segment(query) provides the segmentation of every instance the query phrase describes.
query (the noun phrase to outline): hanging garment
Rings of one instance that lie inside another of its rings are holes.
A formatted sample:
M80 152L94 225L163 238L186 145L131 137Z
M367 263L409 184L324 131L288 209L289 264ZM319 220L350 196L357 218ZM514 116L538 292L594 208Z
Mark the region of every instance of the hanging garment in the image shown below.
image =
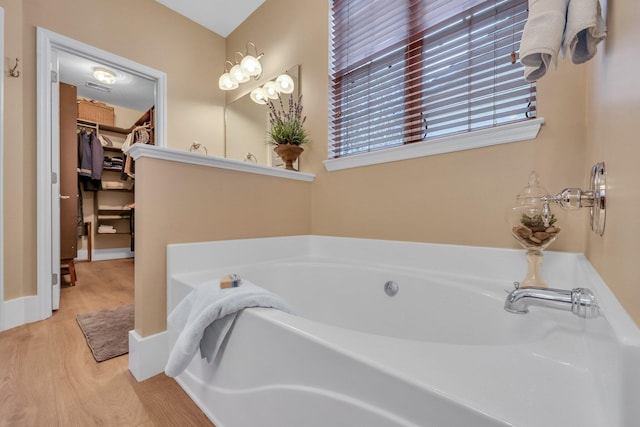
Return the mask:
M151 141L150 135L148 129L148 125L142 125L144 126L139 126L133 129L131 133L127 137L122 147L123 151L133 144L138 143L149 144ZM135 163L130 155L126 155L125 163L124 168L123 177L135 178Z
M88 132L81 130L78 134L78 172L80 181L84 182L84 187L86 191L97 191L100 187L100 183L103 170L103 161L104 151L99 139L94 132Z

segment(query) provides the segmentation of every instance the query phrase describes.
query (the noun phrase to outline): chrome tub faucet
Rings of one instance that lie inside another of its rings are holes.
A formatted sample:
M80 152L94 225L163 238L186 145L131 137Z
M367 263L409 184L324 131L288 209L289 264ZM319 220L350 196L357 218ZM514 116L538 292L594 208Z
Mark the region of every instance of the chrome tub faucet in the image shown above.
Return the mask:
M536 287L520 287L519 282L514 282L515 289L508 294L505 303L505 310L511 313L522 314L528 313L530 306L536 306L545 307L569 311L580 317L587 318L593 318L599 316L599 308L595 297L589 289L583 288L575 288L570 290Z

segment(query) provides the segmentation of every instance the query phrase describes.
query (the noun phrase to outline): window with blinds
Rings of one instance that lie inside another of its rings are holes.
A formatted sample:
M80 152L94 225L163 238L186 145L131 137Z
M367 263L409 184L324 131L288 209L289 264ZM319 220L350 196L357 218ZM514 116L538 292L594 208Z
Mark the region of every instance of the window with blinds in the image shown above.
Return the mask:
M536 84L524 82L522 65L516 60L522 31L528 14L526 0L332 0L332 31L330 115L330 158L336 158L529 119L536 116Z

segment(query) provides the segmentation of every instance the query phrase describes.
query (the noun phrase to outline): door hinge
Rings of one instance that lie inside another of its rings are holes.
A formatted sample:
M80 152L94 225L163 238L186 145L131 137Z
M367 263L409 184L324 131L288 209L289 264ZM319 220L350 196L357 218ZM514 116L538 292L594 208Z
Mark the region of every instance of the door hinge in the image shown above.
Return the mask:
M52 184L56 184L57 182L57 174L54 172L52 172L52 178L51 176L52 182Z
M52 70L51 71L51 82L53 83L57 83L58 81L58 73L56 71Z
M52 286L53 286L57 285L58 281L58 275L54 273L52 275Z

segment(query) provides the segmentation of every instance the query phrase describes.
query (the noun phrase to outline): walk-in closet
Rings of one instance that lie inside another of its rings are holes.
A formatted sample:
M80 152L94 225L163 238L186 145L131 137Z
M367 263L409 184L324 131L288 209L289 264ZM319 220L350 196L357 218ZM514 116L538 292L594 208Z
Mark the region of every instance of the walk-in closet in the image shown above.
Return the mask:
M124 96L119 104L117 98L106 96L113 89L109 85L83 84L72 70L64 74L62 67L59 88L60 111L60 252L62 287L82 285L83 279L75 270L79 262L100 262L118 259L132 259L135 255L135 163L124 151L133 144L155 144L154 106L150 105L143 109L131 107ZM76 61L81 59L75 57L66 61L71 64L69 70L78 68Z

